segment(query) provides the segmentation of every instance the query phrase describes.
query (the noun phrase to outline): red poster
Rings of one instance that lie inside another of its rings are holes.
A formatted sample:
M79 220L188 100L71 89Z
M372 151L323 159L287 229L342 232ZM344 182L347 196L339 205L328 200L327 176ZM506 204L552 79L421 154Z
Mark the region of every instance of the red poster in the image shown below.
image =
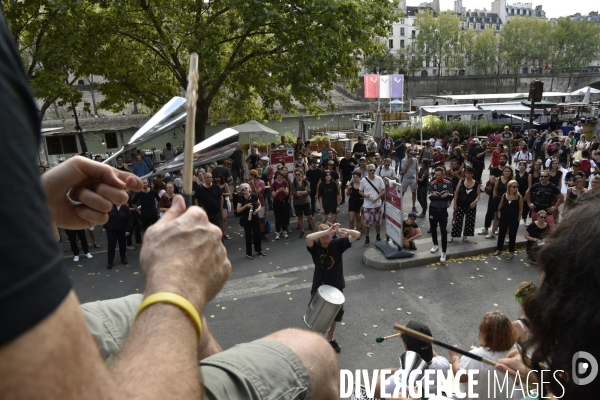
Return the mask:
M364 75L364 98L379 98L379 75Z
M288 170L289 175L291 180L293 177L294 155L293 149L275 149L271 151L271 163L275 168L278 163L284 162Z

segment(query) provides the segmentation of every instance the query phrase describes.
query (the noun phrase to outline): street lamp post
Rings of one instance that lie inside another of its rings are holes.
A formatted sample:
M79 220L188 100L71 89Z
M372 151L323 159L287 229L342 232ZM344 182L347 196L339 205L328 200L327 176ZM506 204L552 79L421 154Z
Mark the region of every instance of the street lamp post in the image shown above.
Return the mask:
M438 46L437 60L438 64L438 70L437 91L438 96L440 92L440 85L441 65L441 49L442 47L440 37L440 31L436 28L434 31L436 39Z

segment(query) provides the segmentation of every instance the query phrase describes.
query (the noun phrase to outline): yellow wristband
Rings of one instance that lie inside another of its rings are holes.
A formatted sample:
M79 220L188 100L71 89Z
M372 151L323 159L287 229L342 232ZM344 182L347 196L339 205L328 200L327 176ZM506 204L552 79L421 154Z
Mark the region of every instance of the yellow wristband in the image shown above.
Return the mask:
M141 304L137 312L136 317L146 308L151 305L162 302L171 304L179 307L186 312L195 323L198 329L199 341L202 339L202 324L198 313L194 306L185 298L177 294L169 292L158 292L160 293L155 293L145 298Z

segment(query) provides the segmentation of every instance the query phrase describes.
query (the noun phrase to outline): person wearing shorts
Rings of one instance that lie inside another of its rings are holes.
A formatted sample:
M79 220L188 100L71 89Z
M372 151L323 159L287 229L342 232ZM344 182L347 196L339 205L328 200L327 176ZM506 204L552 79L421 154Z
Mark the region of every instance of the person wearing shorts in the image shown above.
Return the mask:
M299 238L303 238L305 234L304 223L304 216L306 216L308 220L310 228L314 231L315 229L315 224L312 209L310 202L310 183L305 179L304 172L304 168L299 167L294 170L294 181L292 182L291 189L295 213L297 217L300 228L300 233Z
M335 223L331 225L320 224L317 231L306 236L306 241L307 249L311 254L315 266L311 291L311 303L320 286L325 285L333 286L341 291L345 288L345 282L343 274L343 262L342 255L346 250L350 248L352 243L360 238L360 232L353 230L341 228L339 223ZM342 307L335 317L327 334L329 342L336 352L340 353L341 349L333 337L337 322L341 322L344 311ZM333 235L339 235L339 238L332 238Z
M375 166L371 163L367 167L368 176L362 179L361 182L359 192L364 199L363 206L363 215L364 219L363 224L366 236L364 247L368 247L370 243L369 232L370 234L370 227L375 223L376 235L376 241L381 240L380 234L382 214L382 198L385 194L385 185L383 179L380 177L375 175Z
M402 197L404 194L410 188L412 195L412 212L417 213L416 205L417 195L417 183L418 161L414 154L414 150L410 149L406 152L406 156L401 162L400 167L400 171L402 190ZM425 210L422 211L424 214Z

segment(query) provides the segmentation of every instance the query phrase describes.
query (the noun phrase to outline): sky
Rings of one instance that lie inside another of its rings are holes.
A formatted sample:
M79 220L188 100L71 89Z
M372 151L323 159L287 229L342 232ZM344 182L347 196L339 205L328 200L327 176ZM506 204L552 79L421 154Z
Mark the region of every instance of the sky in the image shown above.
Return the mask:
M600 3L592 0L570 0L567 2L563 0L507 0L507 4L524 3L532 3L533 9L538 5L542 5L542 8L546 13L547 18L556 18L574 14L578 12L585 16L591 11L600 11ZM491 11L492 0L463 0L463 6L468 10L481 9L485 8L489 11ZM454 9L454 0L440 0L440 7L441 11ZM408 0L407 5L416 5L422 2Z

